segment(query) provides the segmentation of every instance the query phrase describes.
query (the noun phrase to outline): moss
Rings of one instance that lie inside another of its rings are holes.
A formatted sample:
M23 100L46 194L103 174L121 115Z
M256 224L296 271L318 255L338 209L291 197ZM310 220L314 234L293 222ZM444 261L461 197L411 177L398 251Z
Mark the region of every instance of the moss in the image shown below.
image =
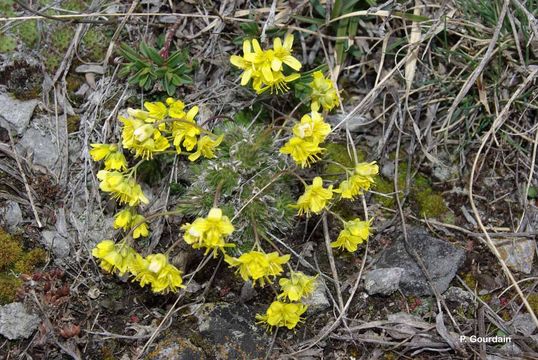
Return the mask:
M15 238L4 231L5 230L0 229L0 254L2 254L0 257L0 270L4 270L8 268L14 264L23 254L21 245L19 241Z
M18 288L22 285L22 281L14 275L10 274L0 273L0 305L10 303L16 300L16 296Z
M468 287L472 290L476 288L477 284L477 281L475 277L472 273L473 272L469 272L464 275L463 280Z
M48 256L46 251L40 248L36 248L24 254L14 265L14 269L17 273L21 273L28 274L32 273L36 267L44 264L47 260Z
M82 40L82 43L84 51L84 56L88 58L91 61L97 62L102 60L105 56L110 41L110 37L105 33L101 30L98 30L94 28L90 28L85 34Z
M69 115L67 118L67 129L69 134L70 134L79 130L80 124L80 116L78 115Z
M62 60L61 56L53 52L48 55L49 56L44 56L44 62L46 69L52 72L56 70L59 66Z
M37 20L27 20L21 22L16 28L19 37L25 45L26 44L29 48L35 45L39 38L38 26L37 25Z
M24 251L22 247L21 240L9 234L0 228L0 292L0 304L8 303L15 300L17 290L23 282L18 278L16 273L22 273L31 274L37 265L45 262L47 255L44 250L37 248L30 251Z
M80 0L64 0L66 1L62 1L61 5L64 9L77 12L81 12L87 8L87 4L84 1Z
M538 293L532 293L527 297L527 301L528 301L535 314L538 314Z
M334 162L348 168L352 168L355 166L355 162L353 158L349 156L347 145L342 143L329 143L324 145L325 151L323 157L324 160L329 160L324 168L325 178L328 180L335 181L340 178L344 171L342 167L331 162ZM367 158L365 152L360 149L357 149L357 160L362 163Z
M431 218L443 218L443 220L449 219L449 212L442 196L432 188L430 180L424 174L418 173L410 180L409 202L411 206L415 207L420 217ZM393 180L389 180L381 176L377 176L375 180L375 191L382 193L387 194L395 192L394 187ZM401 199L406 189L407 167L407 163L400 163L398 167L398 189L400 193L399 195ZM375 199L381 204L386 207L395 207L395 202L393 196L389 198L381 195L375 195Z
M74 28L67 26L58 26L52 34L50 39L52 48L62 53L67 50L73 38L74 34Z
M17 44L16 40L13 36L6 34L4 34L0 33L0 53L7 53L11 52L15 49Z

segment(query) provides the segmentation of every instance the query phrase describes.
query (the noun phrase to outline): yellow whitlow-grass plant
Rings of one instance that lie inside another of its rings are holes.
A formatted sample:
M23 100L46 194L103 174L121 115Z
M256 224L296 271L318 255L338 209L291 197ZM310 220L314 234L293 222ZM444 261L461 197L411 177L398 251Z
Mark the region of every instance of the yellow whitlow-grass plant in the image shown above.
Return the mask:
M150 236L150 221L160 216L179 214L182 209L144 216L142 209L148 200L137 177L137 170L143 163L163 154L185 155L189 162L216 161L226 156L218 151L226 133L216 135L198 123L196 119L199 110L197 106L187 107L180 99L168 98L163 102L144 102L144 109L129 109L118 119L121 124L121 142L108 144L91 144L90 154L94 161L102 161L103 167L97 174L101 190L110 194L123 207L114 216L114 228L123 230L125 235L118 241L107 239L97 244L92 252L104 271L122 276L128 275L142 287L148 285L154 293L176 292L183 287L182 272L170 262L169 255L174 245L164 253L155 253L142 256L136 249L142 247L134 240ZM215 201L209 211L180 227L180 240L212 257L223 256L226 263L237 272L244 281L250 281L256 286L266 286L279 277L280 292L264 314L257 315L257 320L271 327L285 327L292 330L302 319L307 307L302 301L313 293L317 285L317 278L291 269L289 263L291 255L278 252L265 252L260 244L260 239L270 240L258 232L254 221L254 245L247 252L242 244L233 242L239 215L248 204L241 203L217 205L221 188L217 187ZM317 175L309 184L298 175L298 169L309 167L321 159L324 152L323 144L331 132L331 126L325 122L325 115L338 105L339 98L332 81L324 76L321 71L315 71L310 82L310 112L305 114L289 128L289 138L280 148L270 145L270 157L289 156L294 162L275 174L266 187L281 177L291 174L299 178L304 186L304 192L291 207L300 215L310 216L329 211L331 204L342 199L352 200L370 189L378 172L375 162L358 164L352 169L345 168L345 177L337 183L330 184ZM292 82L300 78L301 63L293 56L293 35L289 34L283 40L275 37L272 48L264 50L256 39L244 41L242 56L232 55L229 62L241 70L241 86L251 86L258 94L269 90L273 93L287 92ZM368 239L371 232L371 221L356 219L346 221L337 216L343 222L343 229L331 246L355 253L360 244ZM230 150L227 161L234 164L242 161L232 158L240 152ZM222 210L226 207L234 210L231 219ZM287 277L283 277L285 265L290 269Z

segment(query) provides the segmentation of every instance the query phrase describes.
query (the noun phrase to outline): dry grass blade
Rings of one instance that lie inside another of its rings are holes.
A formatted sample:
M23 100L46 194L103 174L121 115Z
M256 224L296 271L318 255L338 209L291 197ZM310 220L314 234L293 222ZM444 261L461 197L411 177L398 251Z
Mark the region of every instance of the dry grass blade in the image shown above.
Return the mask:
M505 274L511 282L532 318L533 322L538 326L538 319L535 313L514 277L511 271L506 264L495 244L489 235L482 221L482 219L476 206L474 199L473 189L475 176L477 175L477 167L483 150L490 139L502 125L506 119L512 103L527 87L531 81L535 78L538 73L538 68L534 68L528 76L523 81L496 118L489 130L482 139L481 144L475 156L472 167L469 182L469 199L476 220L486 239L485 243L497 258Z

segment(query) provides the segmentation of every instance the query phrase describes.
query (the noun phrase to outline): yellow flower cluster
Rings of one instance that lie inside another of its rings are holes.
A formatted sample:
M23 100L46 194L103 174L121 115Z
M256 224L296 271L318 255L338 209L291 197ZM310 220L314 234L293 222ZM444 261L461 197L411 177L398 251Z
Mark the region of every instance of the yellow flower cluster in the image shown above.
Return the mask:
M138 157L145 159L152 159L154 155L168 150L172 142L178 154L182 153L182 147L188 151L192 151L196 146L196 151L192 153L188 157L190 161L195 161L201 156L212 158L216 157L214 150L222 141L222 136L218 137L201 128L195 121L195 117L198 113L199 109L196 105L187 111L183 102L169 97L165 103L159 102L144 102L145 110L128 109L128 117L119 116L119 120L123 123L122 138L123 147L130 150Z
M233 233L234 228L228 217L222 214L222 210L218 208L212 208L209 212L207 218L198 218L192 223L186 223L180 228L185 231L183 237L184 241L195 249L200 248L206 248L206 254L212 251L215 257L219 249L223 252L226 247L232 247L235 245L226 242L226 238Z
M307 310L307 306L301 303L288 303L277 301L273 301L264 315L259 315L261 314L256 315L256 319L267 324L271 327L286 327L291 330L300 322L304 319L300 316Z
M299 165L303 168L308 166L320 159L319 155L325 150L318 145L323 142L331 130L330 125L324 122L323 116L316 111L312 111L311 114L307 114L302 117L300 122L294 125L293 130L294 135L284 146L279 149L281 153L290 155L297 165Z
M101 181L100 185L100 189L105 192L110 192L113 198L117 200L121 204L129 204L129 206L136 206L142 203L147 204L149 201L142 191L140 184L137 183L135 179L123 173L116 171L100 170L97 174L97 178Z
M336 248L343 248L350 252L355 252L357 249L359 244L367 240L371 233L371 228L372 218L368 221L362 221L358 218L344 223L344 229L340 232L338 237L336 241L331 243L331 247Z
M127 169L128 164L125 157L116 144L91 144L92 150L90 150L90 155L94 161L100 161L104 159L105 170L119 170L121 171Z
M273 40L273 49L263 50L257 39L243 41L243 56L231 55L230 62L235 66L243 71L241 78L241 85L245 87L252 79L252 88L259 94L267 90L279 92L286 92L290 89L287 83L294 81L301 76L297 73L292 73L289 75L284 75L284 64L296 71L300 70L302 65L292 54L292 50L294 38L290 33L284 38L284 42L278 37Z
M116 244L111 240L104 240L97 244L92 251L92 255L100 260L100 266L106 271L110 273L117 273L122 276L129 271L134 277L134 281L138 281L142 287L149 284L154 293L167 293L168 291L177 292L178 288L184 287L181 272L176 267L169 263L167 256L163 254L152 254L144 258L131 247L124 242Z
M311 213L318 214L327 206L329 200L331 200L333 196L333 190L331 185L327 188L323 188L323 181L321 177L315 177L313 180L312 185L307 185L305 188L305 192L301 195L297 201L297 204L293 206L298 209L298 215L306 214L308 217Z
M134 228L132 235L134 239L141 237L145 237L149 235L149 230L148 225L144 216L137 214L135 210L131 208L126 208L118 212L115 216L113 225L116 230L120 228L126 231L128 231Z
M265 286L265 281L272 283L271 277L279 276L283 270L282 265L288 262L290 258L290 255L279 256L277 252L273 252L268 254L260 251L250 251L250 252L243 254L238 258L231 257L227 255L225 257L225 261L232 267L238 267L237 271L241 276L244 281L252 280L255 287L257 281L259 281L261 286Z
M340 194L343 199L354 199L358 195L362 194L364 191L368 191L374 182L374 176L378 174L379 168L375 161L368 163L360 163L356 166L352 175L348 179L341 182L338 189L334 190L335 192Z
M339 104L338 94L334 87L333 83L329 78L325 78L322 71L317 71L313 73L313 81L309 84L311 92L311 107L312 111L319 111L320 107L325 111L329 111Z
M289 278L282 278L279 280L279 284L282 290L282 293L278 295L278 299L286 298L290 301L298 301L305 297L309 296L316 288L316 280L317 276L313 277L303 274L305 273L292 271Z

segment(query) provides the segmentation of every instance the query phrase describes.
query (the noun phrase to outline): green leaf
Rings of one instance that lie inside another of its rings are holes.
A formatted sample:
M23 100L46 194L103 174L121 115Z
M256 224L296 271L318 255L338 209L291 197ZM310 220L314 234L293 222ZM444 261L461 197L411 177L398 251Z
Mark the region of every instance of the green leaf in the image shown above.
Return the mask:
M139 61L143 61L143 59L139 57L138 53L132 48L123 42L120 46L120 53L133 63Z
M153 62L159 66L161 66L163 65L165 61L161 55L159 54L158 50L152 47L147 47L147 52L150 58Z
M258 23L252 22L248 23L242 23L239 25L242 31L247 35L253 37L257 37L259 34L259 28L257 24Z
M174 68L183 63L186 59L184 52L180 51L176 51L169 56L166 63L168 67Z
M408 13L396 12L392 13L397 16L399 16L405 19L417 22L421 22L430 20L430 18L425 16L416 15Z

